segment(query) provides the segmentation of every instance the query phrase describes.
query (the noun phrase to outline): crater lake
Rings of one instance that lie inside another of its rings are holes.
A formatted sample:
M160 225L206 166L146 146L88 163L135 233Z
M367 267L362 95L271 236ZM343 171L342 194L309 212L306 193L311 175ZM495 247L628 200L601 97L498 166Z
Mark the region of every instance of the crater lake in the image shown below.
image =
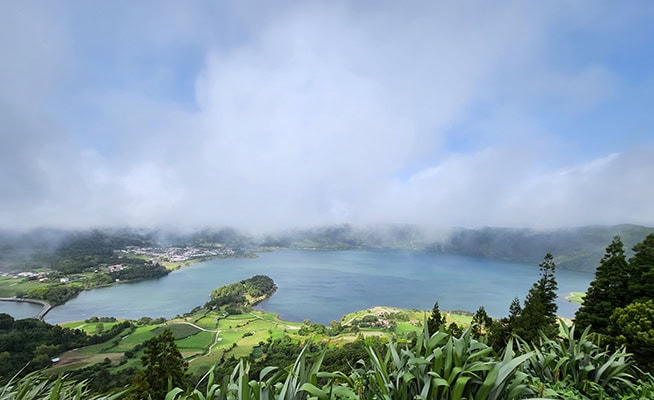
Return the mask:
M332 320L338 320L346 313L379 305L407 308L430 309L438 300L441 310L464 310L473 312L482 304L493 317L504 317L514 296L523 300L532 284L540 277L537 265L522 264L421 251L385 249L356 249L333 251L285 250L259 253L259 258L245 259L234 258L216 259L187 266L158 279L125 283L83 292L76 298L51 310L45 319L51 323L86 319L92 316L113 316L119 318L137 319L144 316L169 318L185 313L207 301L212 289L259 274L269 275L278 286L277 293L257 307L263 310L275 313L285 320L301 321L307 318L313 321L327 324ZM578 306L561 298L572 291L585 291L594 274L558 269L556 275L559 287L558 315L571 318Z

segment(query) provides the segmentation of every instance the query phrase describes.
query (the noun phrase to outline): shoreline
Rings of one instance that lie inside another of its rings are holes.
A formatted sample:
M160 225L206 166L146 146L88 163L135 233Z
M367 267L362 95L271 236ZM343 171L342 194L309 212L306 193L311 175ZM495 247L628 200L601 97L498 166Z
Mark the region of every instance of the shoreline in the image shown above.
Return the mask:
M28 303L40 305L43 307L40 312L36 314L33 318L37 319L42 321L45 316L54 306L47 302L43 300L24 298L10 297L12 298L0 298L0 301L11 302Z

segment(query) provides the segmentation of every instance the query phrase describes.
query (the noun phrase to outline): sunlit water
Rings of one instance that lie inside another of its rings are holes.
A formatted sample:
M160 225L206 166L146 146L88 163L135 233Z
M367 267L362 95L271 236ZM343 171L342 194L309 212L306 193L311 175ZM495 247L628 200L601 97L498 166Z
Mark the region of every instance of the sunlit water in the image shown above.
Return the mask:
M537 266L416 251L358 249L343 251L310 251L288 250L263 253L257 259L217 259L183 268L159 279L128 283L87 291L62 306L54 308L45 318L50 323L85 319L93 315L135 319L143 316L171 318L205 303L214 288L258 274L267 274L278 284L278 290L270 299L260 305L261 309L279 314L282 319L298 321L308 318L315 322L328 323L349 312L377 305L385 305L407 308L430 309L437 300L442 310L475 310L482 304L492 316L499 317L506 315L511 300L515 297L522 299L538 276ZM592 278L592 274L561 270L557 270L559 293L562 297L571 291L584 291ZM576 309L575 304L559 299L559 315L571 317Z

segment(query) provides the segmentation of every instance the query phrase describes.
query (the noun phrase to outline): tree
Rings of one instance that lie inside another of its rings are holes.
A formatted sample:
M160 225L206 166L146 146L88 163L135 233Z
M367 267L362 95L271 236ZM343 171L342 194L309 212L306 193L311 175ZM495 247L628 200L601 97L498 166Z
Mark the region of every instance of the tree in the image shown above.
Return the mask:
M629 260L629 267L631 274L629 283L628 304L637 301L645 301L654 298L654 234L649 234L644 241L635 245L633 249L635 253L633 257Z
M606 250L605 254L596 270L594 279L591 283L581 306L575 315L575 323L580 328L580 332L588 325L592 326L594 332L606 334L612 313L617 308L625 307L630 301L628 294L631 275L629 266L626 259L623 242L619 236L615 236Z
M482 305L474 315L472 319L472 332L473 336L477 339L481 336L487 334L490 328L493 321L491 317L487 313L484 307Z
M488 344L492 346L498 352L504 349L509 339L514 328L515 322L522 312L520 301L516 296L510 304L508 317L503 318L499 320L492 320L490 325L488 328Z
M187 364L175 344L175 339L170 329L165 329L160 335L145 342L147 346L141 359L144 370L136 373L132 384L134 389L131 395L133 399L147 399L149 395L152 400L157 400L165 398L170 380L172 387L179 387L183 388L187 386L188 378L186 374Z
M433 334L440 330L441 326L445 324L446 320L445 316L440 313L438 301L436 302L432 310L431 316L429 318L427 322L428 326L428 330L430 334Z
M524 307L514 323L513 333L519 336L528 342L535 340L538 336L538 331L542 331L546 336L551 337L555 336L558 332L557 318L556 314L558 307L555 302L557 295L557 289L558 287L555 276L555 265L552 254L547 253L543 261L539 264L540 272L540 278L532 287L529 291L524 303Z
M510 305L509 310L509 314L508 318L509 322L513 323L520 315L522 312L522 308L519 300L516 296Z
M615 309L610 319L608 330L610 334L614 336L618 344L626 344L628 351L633 353L635 358L641 367L649 371L654 371L654 300L651 299L645 302L635 302L630 304L623 308Z
M452 322L448 325L447 329L447 332L451 335L455 337L460 337L463 333L464 332L463 328L454 322Z

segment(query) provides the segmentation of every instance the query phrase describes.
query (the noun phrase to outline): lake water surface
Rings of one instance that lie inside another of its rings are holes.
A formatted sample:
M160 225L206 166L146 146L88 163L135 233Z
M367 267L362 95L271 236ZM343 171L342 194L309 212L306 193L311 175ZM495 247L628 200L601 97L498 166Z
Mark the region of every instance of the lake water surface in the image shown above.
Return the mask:
M0 301L0 313L6 313L12 315L16 319L31 318L36 316L40 312L43 307L42 306L30 303L18 302L14 302Z
M83 292L76 298L50 311L45 320L51 323L85 319L93 315L135 319L145 316L170 318L204 304L214 288L259 274L267 274L277 283L279 289L270 299L259 305L261 309L279 314L282 319L298 321L308 318L315 322L328 323L349 312L380 305L408 308L431 309L436 300L442 310L465 310L474 311L482 304L493 317L505 316L512 298L518 297L522 300L531 286L538 278L538 266L416 251L357 249L341 251L318 251L284 250L260 254L257 259L217 259L185 267L162 278L122 284ZM561 297L572 291L585 291L594 275L590 274L559 269L556 274ZM572 317L577 306L560 298L558 302L560 316Z

